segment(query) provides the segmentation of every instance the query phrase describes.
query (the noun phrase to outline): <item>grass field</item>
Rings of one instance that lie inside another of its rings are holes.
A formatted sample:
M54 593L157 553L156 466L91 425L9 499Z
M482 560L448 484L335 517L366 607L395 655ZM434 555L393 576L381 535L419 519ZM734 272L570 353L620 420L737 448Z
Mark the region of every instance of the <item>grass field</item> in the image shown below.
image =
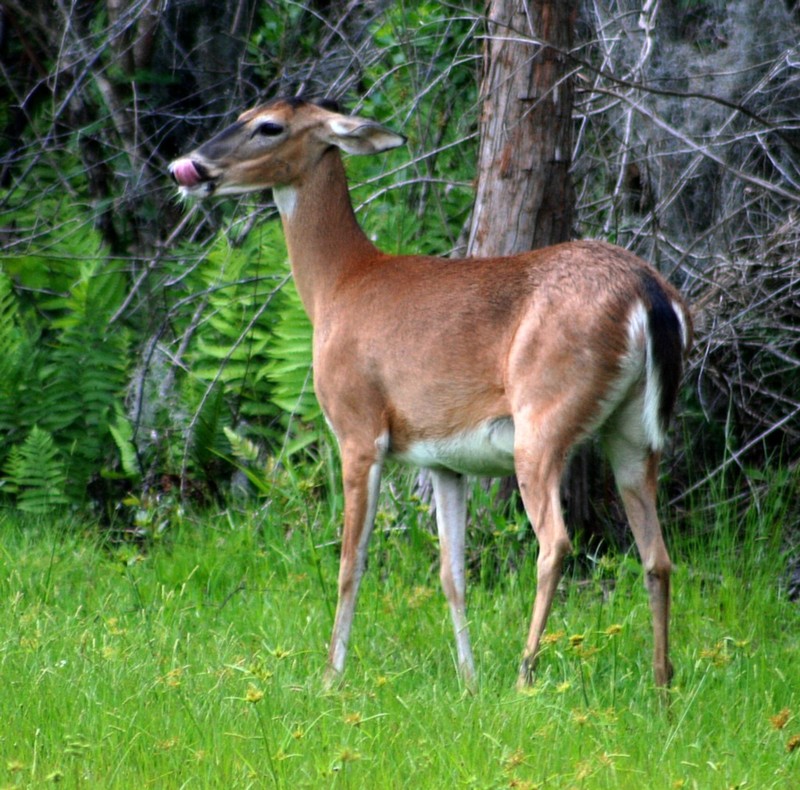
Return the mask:
M637 558L625 555L569 570L553 613L536 683L528 695L512 690L533 596L535 564L529 557L514 572L475 579L468 603L480 685L476 695L467 695L457 681L449 616L438 583L434 541L407 510L401 531L384 512L360 599L345 682L339 690L323 693L321 680L335 597L337 554L334 528L323 504L313 512L288 504L245 513L176 517L160 539L143 546L99 540L96 525L23 521L0 515L0 787L160 788L339 787L366 788L800 788L800 607L781 595L783 495L773 501L750 514L736 542L729 507L700 513L693 536L669 540L675 562L672 657L676 672L669 708L663 706L651 683L649 613Z

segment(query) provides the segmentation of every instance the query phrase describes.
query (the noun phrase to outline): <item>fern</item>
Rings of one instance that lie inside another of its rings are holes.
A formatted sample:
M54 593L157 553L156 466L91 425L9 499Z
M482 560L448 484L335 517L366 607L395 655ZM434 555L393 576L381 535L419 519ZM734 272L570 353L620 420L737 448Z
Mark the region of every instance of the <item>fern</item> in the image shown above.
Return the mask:
M120 410L118 409L115 422L109 425L109 430L119 452L121 466L125 475L132 480L138 480L141 476L141 466L136 447L133 441L133 428L130 422Z
M66 476L64 464L53 441L52 435L34 425L23 444L13 447L6 462L4 483L7 490L15 495L16 505L20 510L35 514L47 514L57 507L67 505L69 501L66 495Z
M221 456L225 448L224 435L227 431L230 417L222 386L215 386L203 404L199 407L190 449L192 459L198 468L208 477L214 474Z
M117 446L109 427L121 407L127 381L128 336L124 329L115 326L113 332L108 330L108 319L124 296L125 280L115 265L96 259L93 263L85 265L67 295L51 297L42 305L53 314L47 339L47 354L37 372L39 394L23 408L23 420L30 425L36 424L52 434L67 463L68 493L75 502L83 500L88 481L102 470L108 457L115 453Z
M260 453L259 447L251 440L241 436L231 429L225 427L224 432L230 444L234 457L240 461L249 464L253 464L258 461Z
M109 257L99 232L95 229L82 201L64 197L64 189L48 189L34 201L14 208L14 222L21 227L35 228L35 243L13 245L0 264L0 341L4 352L0 361L0 467L18 469L24 444L49 436L65 475L63 483L53 488L74 503L85 501L87 481L98 475L119 450L109 427L123 404L128 372L129 331L120 323L109 326L109 319L122 303L128 286L124 266ZM48 170L35 174L46 181ZM13 459L7 454L15 447Z
M191 351L192 374L211 386L221 385L230 411L228 423L237 424L246 420L250 432L275 440L271 432L278 413L270 398L271 384L265 373L269 362L267 349L272 337L276 304L280 303L281 296L277 289L284 275L285 250L277 227L273 223L250 235L242 247L233 247L221 233L202 266L204 285L209 293L205 319L197 329Z
M26 402L30 401L32 373L36 365L38 332L29 330L21 319L18 301L12 287L10 279L0 271L0 348L4 349L0 357L0 464L7 451L28 428L20 423L20 416Z
M281 409L283 426L290 432L290 439L285 448L290 453L298 451L318 438L321 409L314 393L312 373L312 328L293 282L284 289L283 300L273 336L268 347L270 362L266 373L272 384L272 402Z
M233 457L227 459L248 481L260 496L268 496L271 490L271 486L268 469L259 463L260 449L258 445L245 437L241 436L231 429L225 428L225 435L230 445Z

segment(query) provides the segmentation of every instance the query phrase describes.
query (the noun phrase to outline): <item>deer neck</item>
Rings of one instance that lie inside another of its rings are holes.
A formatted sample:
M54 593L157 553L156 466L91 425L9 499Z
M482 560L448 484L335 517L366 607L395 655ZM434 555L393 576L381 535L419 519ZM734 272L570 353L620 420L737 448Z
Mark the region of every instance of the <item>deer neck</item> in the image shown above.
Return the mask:
M344 167L337 149L331 148L323 154L318 164L299 183L273 188L273 194L281 216L293 275L300 297L313 325L340 279L365 262L381 254L368 239L356 221L348 189Z

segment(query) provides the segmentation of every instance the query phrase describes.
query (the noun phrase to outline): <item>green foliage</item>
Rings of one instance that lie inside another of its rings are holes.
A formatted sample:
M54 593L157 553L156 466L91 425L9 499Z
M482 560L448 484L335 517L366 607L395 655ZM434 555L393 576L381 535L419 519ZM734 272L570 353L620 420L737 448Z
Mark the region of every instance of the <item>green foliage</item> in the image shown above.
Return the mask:
M13 494L18 508L25 512L38 515L49 513L53 508L65 505L70 501L66 495L66 479L65 466L55 445L50 433L34 426L24 441L19 445L12 447L6 460L3 490Z
M9 449L26 432L26 422L20 419L37 388L34 373L37 364L39 331L24 320L21 307L10 278L0 268L0 345L3 349L0 359L0 460L6 455Z
M0 340L5 350L0 368L0 459L8 457L10 480L20 476L23 462L38 448L44 452L49 441L54 454L43 456L43 462L59 457L60 471L51 479L43 477L40 485L9 485L4 491L21 509L37 511L66 502L77 504L85 501L88 482L99 475L117 456L109 425L115 413L121 409L127 383L130 340L126 327L108 322L125 297L127 282L120 266L108 257L98 234L87 228L77 209L60 202L54 224L66 228L62 235L44 232L48 253L32 255L20 248L13 249L0 263ZM52 495L40 496L30 491L47 491L50 484Z
M77 501L82 496L90 478L102 469L108 453L113 448L110 425L127 385L129 339L126 332L108 325L109 318L125 296L125 282L113 264L86 264L79 273L79 278L66 297L53 300L52 307L56 316L51 324L53 332L48 358L40 371L41 389L38 422L57 437L68 454L69 485L73 496Z
M319 424L321 411L313 390L312 371L312 328L293 283L289 283L284 291L284 298L268 349L270 360L267 375L273 386L272 401L282 412L284 426L296 436L304 433L304 426ZM311 433L315 433L315 429L311 427Z
M228 431L229 412L226 405L224 387L219 384L206 391L205 401L198 407L190 450L193 459L199 469L210 470L219 460L221 449L220 437Z
M209 252L203 255L196 278L207 295L202 320L193 334L188 354L196 401L188 401L192 411L193 436L190 445L195 468L208 471L227 454L226 432L233 428L256 439L273 452L283 445L285 432L282 409L294 380L274 374L275 369L287 361L286 353L294 355L290 361L302 368L304 377L310 378L311 353L310 328L290 350L280 340L298 324L309 327L288 280L285 246L279 224L266 223L235 246L222 233L218 234ZM312 406L302 415L306 419L315 419Z
M130 422L124 414L118 409L114 423L109 424L109 431L118 449L122 471L131 480L138 480L141 475L141 466L134 441L133 428Z
M0 273L0 469L36 426L50 435L65 469L64 494L72 505L86 503L89 484L125 496L125 486L146 491L180 475L182 490L196 486L220 493L238 470L226 430L252 443L264 460L279 456L284 463L321 462L320 444L325 431L313 389L310 325L288 274L285 245L275 214L251 215L246 201L205 203L179 235L171 233L187 212L174 204L164 171L165 160L220 126L220 117L242 109L242 85L211 109L208 93L193 111L190 82L174 71L160 73L155 63L133 72L107 40L107 19L90 11L73 30L62 32L78 62L91 50L99 56L85 67L99 79L74 85L69 102L32 102L12 160L14 176L0 196L4 212L3 256ZM361 86L336 88L344 106L392 124L410 136L410 149L379 157L353 157L347 163L363 223L368 233L388 252L413 248L445 253L454 245L470 206L470 154L463 142L474 130L475 62L470 52L475 21L432 2L353 11L365 25L357 35L374 40L364 60ZM318 61L320 40L336 48L327 14L299 4L261 10L242 48L250 53L248 75L267 87L304 57ZM136 89L136 115L129 125L119 124L119 110ZM321 95L328 76L320 72L305 85L309 95ZM39 60L58 71L60 55L52 52ZM0 498L15 505L18 497L6 486ZM211 113L202 130L196 121L198 114ZM14 113L3 113L0 120L13 126ZM129 34L139 33L134 14ZM416 112L407 112L413 91Z
M267 224L262 230L252 232L241 247L234 247L223 233L219 235L203 261L199 274L208 293L203 319L194 336L190 355L193 375L202 381L223 386L232 407L234 420L256 420L269 411L266 394L262 386L268 361L266 351L274 319L270 308L277 294L281 276L285 274L285 254L283 242L277 235L280 230L273 224Z
M369 234L390 252L418 251L444 256L456 247L473 202L472 182L476 164L476 146L471 141L477 130L478 61L473 50L477 19L469 13L454 14L452 9L439 3L392 4L371 32L382 55L364 71L365 91L357 112L396 125L408 138L407 148L378 158L352 158L347 165L353 182L374 180L377 173L386 172L379 206L371 203L361 218ZM372 196L355 189L356 203ZM402 189L392 189L392 184L402 184ZM413 95L413 113L408 110Z

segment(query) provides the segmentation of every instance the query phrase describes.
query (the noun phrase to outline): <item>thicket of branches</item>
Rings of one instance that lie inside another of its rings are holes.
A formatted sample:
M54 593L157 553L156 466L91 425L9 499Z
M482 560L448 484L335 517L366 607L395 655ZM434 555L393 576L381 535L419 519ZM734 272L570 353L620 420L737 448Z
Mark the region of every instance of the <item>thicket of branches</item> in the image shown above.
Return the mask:
M794 446L800 437L800 272L797 255L800 229L797 222L800 152L800 51L796 16L782 3L741 3L672 4L594 4L586 22L595 37L581 55L593 68L580 67L578 121L582 136L575 161L581 221L587 233L609 237L651 259L680 285L694 307L697 339L690 370L695 406L705 421L696 449L712 446L707 433L724 432L725 461L753 464ZM704 457L711 473L722 461L712 452ZM605 182L590 175L603 172Z
M450 253L462 243L472 201L483 27L483 3L304 2L109 0L104 4L9 0L0 6L1 228L0 327L5 353L0 378L0 464L9 501L32 510L89 496L113 503L127 490L181 489L208 492L244 471L257 484L265 457L312 451L322 430L310 386L309 328L288 279L281 233L267 203L181 206L166 175L166 164L258 99L282 93L332 97L409 135L409 151L348 163L362 220L384 249ZM576 86L574 171L579 235L607 238L650 258L681 288L695 307L697 336L675 449L693 458L691 485L705 484L732 463L747 473L770 458L792 463L790 447L800 439L800 297L799 238L800 21L792 3L585 0L576 21L576 48L570 54ZM673 472L684 491L690 487L683 456Z

